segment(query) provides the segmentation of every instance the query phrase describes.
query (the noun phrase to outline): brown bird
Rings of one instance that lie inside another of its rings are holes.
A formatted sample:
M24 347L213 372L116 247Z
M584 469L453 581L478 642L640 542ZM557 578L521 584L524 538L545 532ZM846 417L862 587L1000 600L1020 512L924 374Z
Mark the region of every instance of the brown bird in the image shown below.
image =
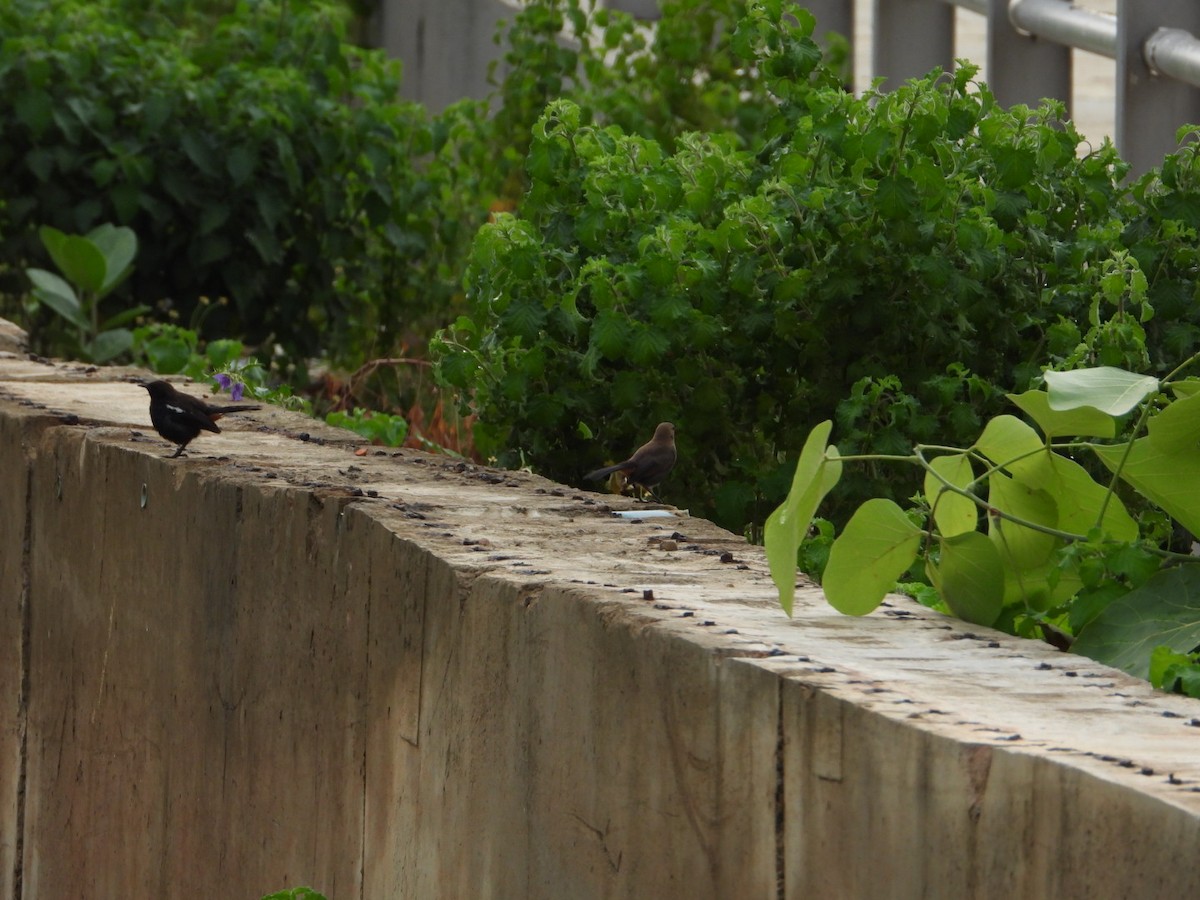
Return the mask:
M624 475L626 482L641 488L654 497L652 488L660 483L672 469L676 461L677 455L675 444L675 426L669 422L663 422L658 425L651 440L642 446L625 461L593 471L584 476L586 480L597 480L618 471Z
M252 411L262 409L256 405L211 406L202 400L179 391L166 381L159 380L140 384L150 393L150 417L155 430L163 437L180 446L170 458L180 457L186 447L203 430L219 434L220 428L214 423L226 413Z

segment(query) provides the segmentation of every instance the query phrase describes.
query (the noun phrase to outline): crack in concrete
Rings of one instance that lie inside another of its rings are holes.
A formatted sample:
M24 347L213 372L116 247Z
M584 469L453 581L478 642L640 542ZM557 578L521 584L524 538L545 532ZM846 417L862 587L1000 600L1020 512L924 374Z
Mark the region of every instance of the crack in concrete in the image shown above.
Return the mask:
M571 812L572 817L582 826L591 833L598 843L608 865L614 875L619 873L623 859L623 850L616 852L615 857L608 841L608 835L611 828L611 822L607 822L603 830L590 823L577 813Z
M21 627L20 662L20 687L18 701L19 754L17 784L15 838L13 869L13 899L18 900L23 897L25 829L27 796L28 740L28 709L31 680L31 624L32 568L33 470L26 460L25 517L23 527L21 561L21 586L19 600L19 612Z
M776 768L776 789L775 802L776 808L775 829L776 851L776 886L777 900L786 900L786 833L785 746L784 707L782 692L782 682L776 682L777 703L777 740L775 756Z
M360 900L365 900L368 877L368 864L367 853L370 840L368 804L369 788L368 770L371 744L368 729L364 729L362 744L362 756L360 768L361 786L360 830L359 896ZM365 621L364 628L365 642L364 652L365 660L364 699L365 706L369 709L371 704L372 670L373 662L371 650L373 641L372 626L372 570L368 568L366 574L364 609Z

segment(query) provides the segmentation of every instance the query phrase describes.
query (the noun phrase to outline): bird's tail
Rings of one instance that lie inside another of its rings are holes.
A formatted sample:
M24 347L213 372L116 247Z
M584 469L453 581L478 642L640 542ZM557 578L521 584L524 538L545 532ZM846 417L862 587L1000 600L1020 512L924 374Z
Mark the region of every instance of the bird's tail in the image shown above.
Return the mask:
M598 480L624 468L625 462L611 466L602 468L591 472L584 476L584 480Z
M237 412L245 412L261 410L263 408L258 405L230 405L232 406L214 407L209 408L211 413L222 414Z

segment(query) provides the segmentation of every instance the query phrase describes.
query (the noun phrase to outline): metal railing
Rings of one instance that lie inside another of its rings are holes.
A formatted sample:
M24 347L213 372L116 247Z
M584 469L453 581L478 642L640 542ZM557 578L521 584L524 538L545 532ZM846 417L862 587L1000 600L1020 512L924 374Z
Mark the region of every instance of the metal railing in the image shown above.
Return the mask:
M1161 163L1163 156L1177 149L1176 132L1181 125L1200 122L1200 0L1118 0L1116 16L1077 7L1067 0L874 0L872 39L873 75L885 77L892 83L923 75L936 65L950 70L955 57L954 38L955 6L986 16L988 83L1001 104L1036 104L1043 98L1059 99L1072 106L1072 50L1078 48L1116 61L1115 122L1114 142L1137 174ZM801 0L817 17L819 34L832 31L854 36L854 0Z

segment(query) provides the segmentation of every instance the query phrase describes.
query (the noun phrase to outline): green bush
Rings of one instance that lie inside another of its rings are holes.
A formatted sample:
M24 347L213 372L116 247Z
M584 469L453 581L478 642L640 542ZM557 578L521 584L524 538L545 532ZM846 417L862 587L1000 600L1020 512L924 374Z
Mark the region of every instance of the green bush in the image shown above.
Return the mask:
M639 445L657 420L676 421L682 460L665 494L734 528L761 521L786 492L798 450L813 421L837 418L844 452L887 452L914 440L967 441L1003 400L997 385L1024 387L1047 357L1070 355L1119 238L1124 165L1108 145L1080 159L1080 138L1057 105L1003 110L966 64L951 76L937 72L888 94L854 98L823 68L803 10L791 24L777 3L758 5L719 38L760 81L753 94L770 97L770 111L751 146L738 133L682 134L671 148L601 123L606 111L558 100L536 124L527 163L530 187L517 212L485 227L476 240L466 278L470 314L442 337L440 371L447 381L471 392L479 418L476 446L507 464L523 457L552 477L574 482L591 464ZM841 510L880 492L876 471L847 476ZM884 496L913 491L905 482L884 482Z
M262 898L262 900L325 900L325 895L306 887L300 887L273 893Z
M100 304L132 271L137 249L136 237L131 230L104 223L85 235L67 235L46 225L39 232L42 242L61 274L38 268L27 269L25 273L31 283L33 301L50 309L58 316L64 329L74 328L74 334L68 338L76 354L93 361L103 363L129 351L133 343L132 333L125 325L147 311L145 306L128 308L111 317L100 318Z
M748 9L743 0L661 0L660 15L652 28L626 13L577 0L529 0L496 39L505 46L503 78L495 82L494 116L474 122L469 141L460 141L459 150L471 155L480 183L475 187L478 194L500 198L500 208L513 208L529 186L526 162L534 126L551 101L566 97L588 111L595 124L616 124L626 133L649 138L672 150L681 136L693 132L718 132L733 135L738 146L750 146L775 107L760 78L734 55L727 34Z
M1180 151L1165 158L1162 166L1139 179L1131 188L1120 239L1147 278L1147 298L1156 315L1146 324L1147 340L1157 356L1167 360L1185 359L1200 349L1200 261L1196 249L1200 241L1200 133L1193 125L1179 131L1180 141L1190 138ZM1156 358L1155 370L1160 373L1169 367Z
M377 52L355 49L344 41L344 8L332 3L242 2L227 16L168 16L184 7L171 3L151 11L140 3L15 0L0 11L0 199L0 257L10 277L28 264L40 264L35 232L45 224L73 234L107 221L132 228L140 240L139 265L116 299L170 307L187 323L203 298L230 298L204 324L215 334L238 334L252 343L278 343L290 360L320 354L352 363L393 344L414 319L439 308L456 289L452 275L439 269L444 242L457 223L443 220L436 204L443 186L414 162L434 151L434 131L420 107L396 101L400 69ZM0 281L0 293L18 297L25 288L12 277Z

